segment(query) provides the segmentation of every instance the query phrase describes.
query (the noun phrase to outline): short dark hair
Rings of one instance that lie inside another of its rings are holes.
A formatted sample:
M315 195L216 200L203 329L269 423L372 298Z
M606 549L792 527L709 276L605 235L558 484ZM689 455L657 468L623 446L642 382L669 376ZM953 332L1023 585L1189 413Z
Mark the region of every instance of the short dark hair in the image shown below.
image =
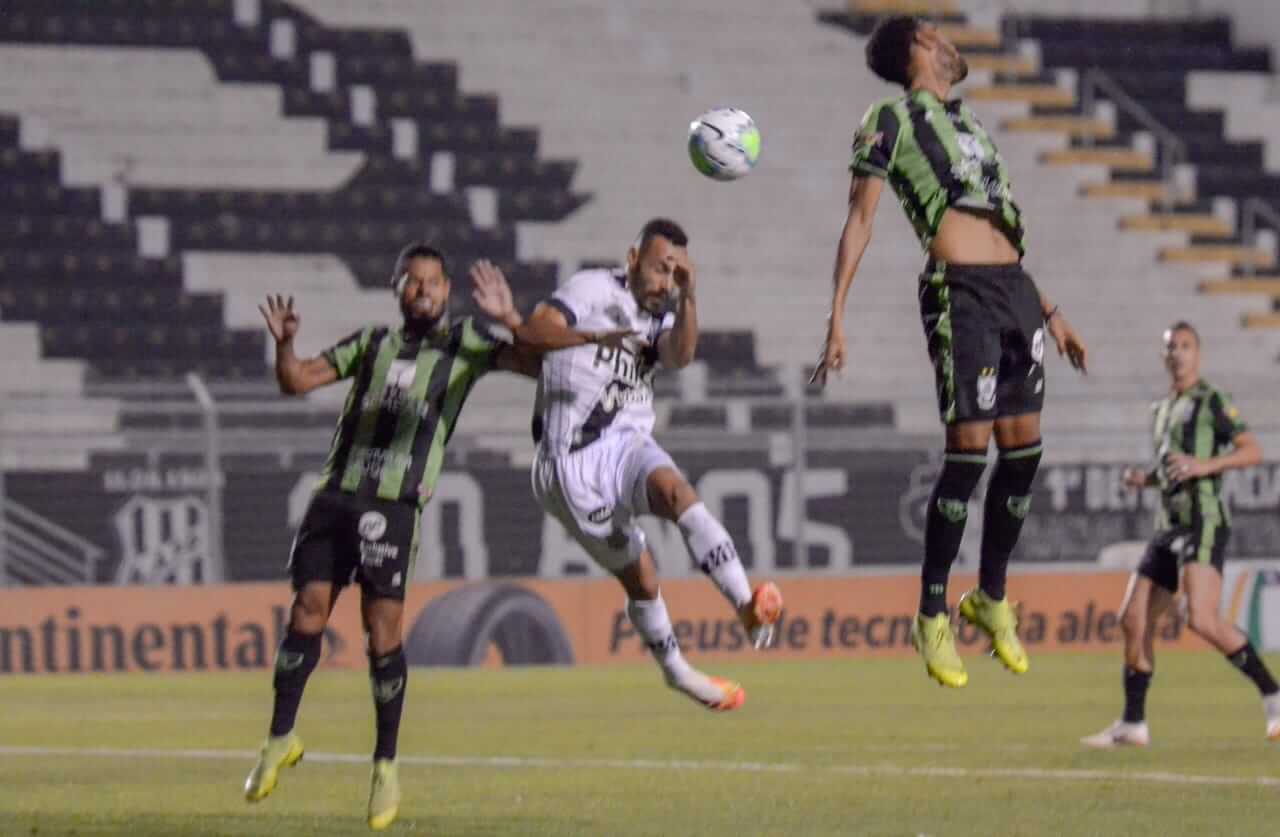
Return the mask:
M449 267L443 251L436 247L420 241L415 241L403 247L397 258L390 282L392 287L399 290L398 285L401 278L407 271L410 261L416 258L427 258L439 261L446 277L449 277Z
M647 222L642 229L636 245L637 251L643 253L650 241L656 237L662 237L667 239L674 245L683 247L688 245L688 236L680 225L674 221L666 218L654 218Z
M1164 334L1164 339L1166 343L1172 338L1173 334L1179 331L1185 331L1190 333L1194 337L1197 346L1201 345L1201 338L1196 328L1189 322L1185 320L1179 320L1170 325L1166 330Z
M923 21L920 17L905 15L895 15L883 18L878 22L866 45L865 52L868 67L878 76L888 82L908 87L911 81L909 71L912 47L916 33Z

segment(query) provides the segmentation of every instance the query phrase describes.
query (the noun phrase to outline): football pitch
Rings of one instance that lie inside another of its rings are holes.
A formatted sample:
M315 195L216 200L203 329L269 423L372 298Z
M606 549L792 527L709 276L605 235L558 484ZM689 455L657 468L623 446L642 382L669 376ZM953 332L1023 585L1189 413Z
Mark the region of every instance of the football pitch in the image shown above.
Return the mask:
M387 833L445 835L1086 835L1275 835L1280 807L1280 748L1265 744L1260 703L1250 686L1215 654L1183 652L1161 656L1148 707L1154 742L1148 750L1085 752L1076 740L1115 719L1121 702L1116 655L1040 656L1027 676L1015 678L989 659L969 658L970 686L946 691L927 680L917 660L764 663L707 669L741 678L749 694L742 711L717 716L666 690L653 667L499 670L413 670L399 748L404 799L400 821ZM373 720L366 678L358 672L319 671L311 681L298 725L309 753L265 802L250 806L240 791L270 709L270 674L15 677L0 680L0 835L328 835L368 833L364 821Z

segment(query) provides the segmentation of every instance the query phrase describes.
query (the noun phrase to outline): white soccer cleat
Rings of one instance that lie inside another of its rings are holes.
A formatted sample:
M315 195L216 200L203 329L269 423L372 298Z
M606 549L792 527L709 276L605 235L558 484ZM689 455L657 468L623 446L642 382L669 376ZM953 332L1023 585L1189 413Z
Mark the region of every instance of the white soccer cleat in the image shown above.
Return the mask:
M712 711L730 711L740 708L746 699L745 690L737 683L723 678L706 675L694 669L690 668L677 677L668 675L667 680L670 687L686 695Z
M1129 746L1145 747L1149 745L1150 739L1149 729L1146 722L1130 723L1118 720L1099 733L1082 738L1081 743L1085 746L1097 749L1110 749Z
M1266 719L1266 739L1273 742L1280 741L1280 692L1263 698L1263 706Z

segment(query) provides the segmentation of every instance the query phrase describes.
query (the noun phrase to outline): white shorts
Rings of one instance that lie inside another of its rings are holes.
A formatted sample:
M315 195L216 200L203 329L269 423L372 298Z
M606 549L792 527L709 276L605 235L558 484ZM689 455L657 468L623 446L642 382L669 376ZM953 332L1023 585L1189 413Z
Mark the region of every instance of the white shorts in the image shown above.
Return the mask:
M637 520L640 515L650 514L646 481L652 472L661 467L677 468L670 456L650 435L630 432L608 433L583 449L556 457L546 457L540 447L532 472L533 493L545 510L556 518L593 559L607 571L616 572L639 558L645 548L645 538Z

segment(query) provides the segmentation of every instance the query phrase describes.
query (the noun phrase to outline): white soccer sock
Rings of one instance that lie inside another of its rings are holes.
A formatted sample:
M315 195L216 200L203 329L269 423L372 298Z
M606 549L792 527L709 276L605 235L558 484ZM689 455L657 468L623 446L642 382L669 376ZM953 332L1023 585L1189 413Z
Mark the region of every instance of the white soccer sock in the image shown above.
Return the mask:
M692 670L682 654L672 628L665 602L660 593L652 600L628 600L627 613L630 621L645 641L656 662L660 665L669 684L674 685L684 680Z
M721 592L735 608L739 609L751 601L752 594L745 570L730 535L720 522L708 511L702 502L698 502L687 509L677 521L688 548L703 572L709 575Z

